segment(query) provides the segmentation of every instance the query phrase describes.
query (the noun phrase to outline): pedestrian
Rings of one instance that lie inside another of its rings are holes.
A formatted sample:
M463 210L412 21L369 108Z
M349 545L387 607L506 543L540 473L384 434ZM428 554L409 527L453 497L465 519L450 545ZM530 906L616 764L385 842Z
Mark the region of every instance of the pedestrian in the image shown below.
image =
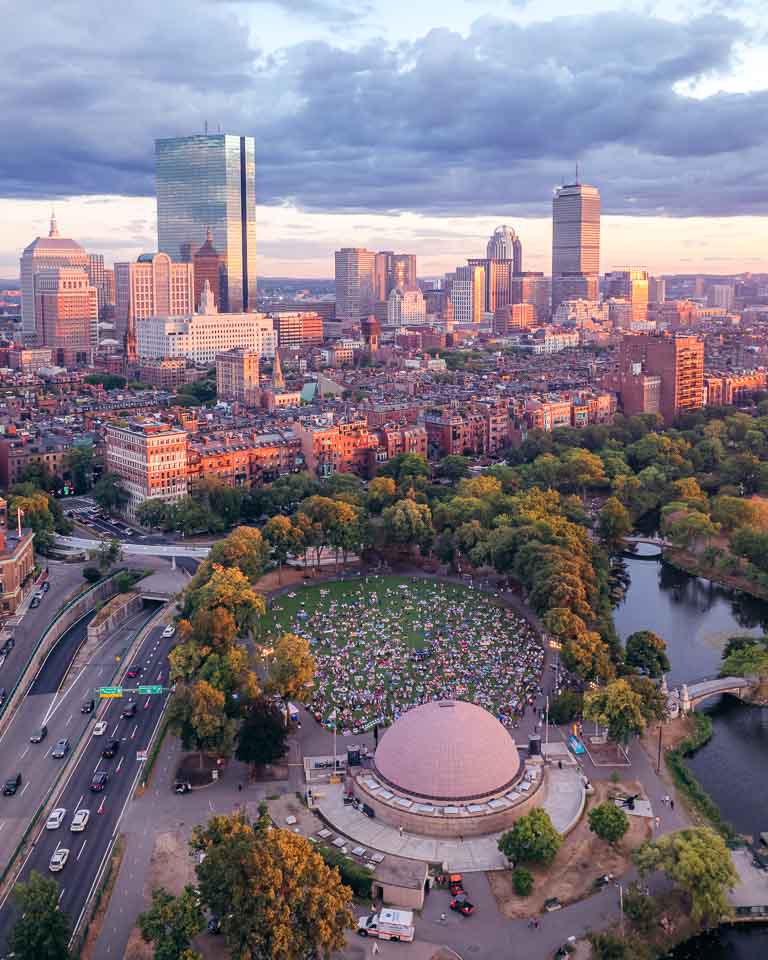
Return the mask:
M663 802L665 806L668 806L670 802L670 796L668 795L664 795Z
M534 929L538 930L540 927L540 922L538 917L534 917Z
M535 919L533 916L529 918L528 924L528 928L533 928L535 923Z
M661 819L658 815L655 818L655 828L658 830L660 827L661 823Z
M558 760L558 769L562 770L563 769L562 760Z
M670 806L672 811L674 811L674 799L670 797Z
M378 943L374 941L372 951L372 956L375 956L379 954L379 948Z
M446 914L443 911L440 916L440 922L444 924L447 920Z
M238 792L242 792L243 787L242 784L243 783L238 783Z
M398 828L400 838L404 837L403 836L403 829L402 825L399 825Z

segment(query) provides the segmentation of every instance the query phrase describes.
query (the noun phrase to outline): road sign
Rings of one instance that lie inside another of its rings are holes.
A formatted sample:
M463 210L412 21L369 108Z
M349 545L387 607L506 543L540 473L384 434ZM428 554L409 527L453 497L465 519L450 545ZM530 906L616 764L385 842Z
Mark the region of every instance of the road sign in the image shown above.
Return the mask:
M114 687L104 687L98 688L98 693L100 698L120 698L123 694L123 688L119 686Z
M141 685L137 687L139 695L153 695L162 694L164 689L162 685Z

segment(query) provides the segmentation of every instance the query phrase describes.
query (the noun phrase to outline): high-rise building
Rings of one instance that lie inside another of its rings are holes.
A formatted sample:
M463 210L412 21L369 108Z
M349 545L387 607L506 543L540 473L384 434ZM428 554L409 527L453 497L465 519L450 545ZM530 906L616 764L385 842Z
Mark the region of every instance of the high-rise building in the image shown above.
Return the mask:
M82 268L62 267L58 269L42 271L35 276L35 312L39 338L45 346L51 349L53 362L61 366L70 367L90 364L98 342L98 295L96 287L90 283L87 272Z
M625 414L659 413L668 425L681 413L701 408L704 401L704 341L696 336L663 336L633 335L622 338L619 357L619 390Z
M473 267L481 267L484 273L485 289L483 311L494 314L497 309L510 303L511 293L514 276L514 261L510 259L486 259L474 258L468 260L468 266Z
M247 406L258 406L260 399L260 358L257 351L240 348L236 348L216 355L216 371L217 397L222 400L236 401Z
M114 264L116 293L115 320L115 336L120 342L133 335L136 322L156 317L186 316L195 311L194 270L192 263L173 263L167 253L141 254L135 263L118 263Z
M72 240L60 237L55 216L51 215L49 233L47 237L38 237L24 249L20 261L22 330L25 341L32 343L40 340L40 333L36 319L35 286L35 275L42 271L68 267L73 267L88 270L88 257L84 248Z
M387 325L396 326L411 324L422 324L426 322L426 306L422 292L418 288L407 290L396 286L391 292L387 300Z
M530 303L516 303L500 307L496 312L494 318L494 333L501 336L517 331L529 329L536 324L536 317L535 306Z
M313 311L280 312L271 313L278 337L278 345L280 349L293 349L322 344L324 335L322 317Z
M194 310L200 307L201 297L204 286L207 280L214 302L219 310L223 309L221 294L223 277L224 269L223 259L213 245L213 235L209 226L206 230L205 242L196 251L192 257L194 268Z
M511 260L513 264L513 274L520 274L522 270L522 249L521 242L514 230L502 224L502 226L497 227L487 243L487 260Z
M482 321L485 308L486 293L485 274L485 267L475 264L457 268L452 278L450 296L452 307L452 318L454 322L469 324L476 324Z
M735 296L735 289L733 284L729 283L718 283L713 285L709 288L708 297L708 304L712 307L720 308L726 311L730 311L733 307Z
M529 303L535 305L537 321L544 322L548 319L550 311L551 283L550 278L545 278L542 272L527 271L512 278L510 297L510 303L514 304L521 303Z
M632 305L631 318L631 323L643 323L647 322L649 295L649 276L648 271L638 268L630 267L605 273L605 298L615 298L627 300Z
M598 274L570 274L559 276L553 276L551 280L551 303L552 313L556 312L557 308L562 301L575 299L598 300L600 283Z
M377 303L386 301L391 291L397 287L411 289L417 287L417 279L416 256L411 254L400 254L389 251L382 251L375 254L374 281L374 296Z
M108 302L108 295L106 273L104 261L104 256L101 254L88 254L87 272L90 284L96 288L97 292L99 318L101 319Z
M662 277L649 277L649 302L657 304L665 303L666 298L666 280Z
M596 187L576 182L559 187L553 196L552 299L552 308L554 312L562 299L596 299L597 293L594 289L600 269L600 215L601 211L600 194ZM579 289L567 288L557 280L566 281L570 278L588 278Z
M375 298L375 271L376 253L363 248L343 248L335 253L336 318L343 321L358 320L372 312Z
M187 431L159 422L138 420L124 425L109 423L105 429L105 459L107 471L120 477L123 486L129 496L125 511L129 517L135 517L137 508L147 499L160 499L171 503L177 501L187 494Z
M214 248L222 258L221 308L228 312L246 312L255 308L256 302L255 145L253 137L222 134L205 134L155 140L157 195L158 249L177 261L193 258L195 246L210 228Z

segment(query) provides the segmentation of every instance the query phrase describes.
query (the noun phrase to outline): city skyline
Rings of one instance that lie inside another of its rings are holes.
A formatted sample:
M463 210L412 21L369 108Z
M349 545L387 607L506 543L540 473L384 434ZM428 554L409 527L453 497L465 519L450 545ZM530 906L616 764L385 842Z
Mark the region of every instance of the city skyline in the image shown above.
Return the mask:
M647 264L651 271L764 269L753 238L768 227L768 199L759 184L765 164L765 82L759 68L765 14L753 4L740 4L726 15L711 12L711 2L692 0L682 9L664 0L653 5L579 0L563 18L551 0L510 3L501 13L490 0L456 0L412 10L399 0L385 10L380 0L353 8L341 0L305 3L294 18L285 2L193 4L183 18L173 4L141 3L135 17L115 11L109 57L97 52L100 25L69 15L81 0L73 0L66 17L60 9L20 11L15 22L13 76L34 76L35 91L50 107L31 127L24 110L7 117L16 145L0 162L0 192L6 226L0 251L0 275L14 276L13 263L35 233L29 227L55 204L68 234L112 262L155 250L151 199L154 187L153 139L201 134L205 126L256 138L259 274L329 277L333 249L343 246L414 250L432 276L451 269L457 258L483 255L473 240L508 222L522 239L529 268L545 270L546 237L541 234L553 188L573 178L574 163L580 162L583 179L599 186L604 203L605 269L628 262ZM627 217L631 239L611 249L611 219ZM32 42L38 36L63 36L68 42L51 46Z

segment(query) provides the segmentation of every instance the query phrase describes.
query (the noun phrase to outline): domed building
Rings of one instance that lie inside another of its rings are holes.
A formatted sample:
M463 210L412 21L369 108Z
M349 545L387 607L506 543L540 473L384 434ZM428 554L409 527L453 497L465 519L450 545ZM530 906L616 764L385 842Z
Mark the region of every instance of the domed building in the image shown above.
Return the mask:
M483 708L465 701L445 700L427 703L408 711L385 732L376 750L372 768L361 769L354 779L354 794L382 821L414 833L436 836L475 836L505 830L520 815L534 805L541 781L541 766L526 768L521 762L517 746L503 725Z

